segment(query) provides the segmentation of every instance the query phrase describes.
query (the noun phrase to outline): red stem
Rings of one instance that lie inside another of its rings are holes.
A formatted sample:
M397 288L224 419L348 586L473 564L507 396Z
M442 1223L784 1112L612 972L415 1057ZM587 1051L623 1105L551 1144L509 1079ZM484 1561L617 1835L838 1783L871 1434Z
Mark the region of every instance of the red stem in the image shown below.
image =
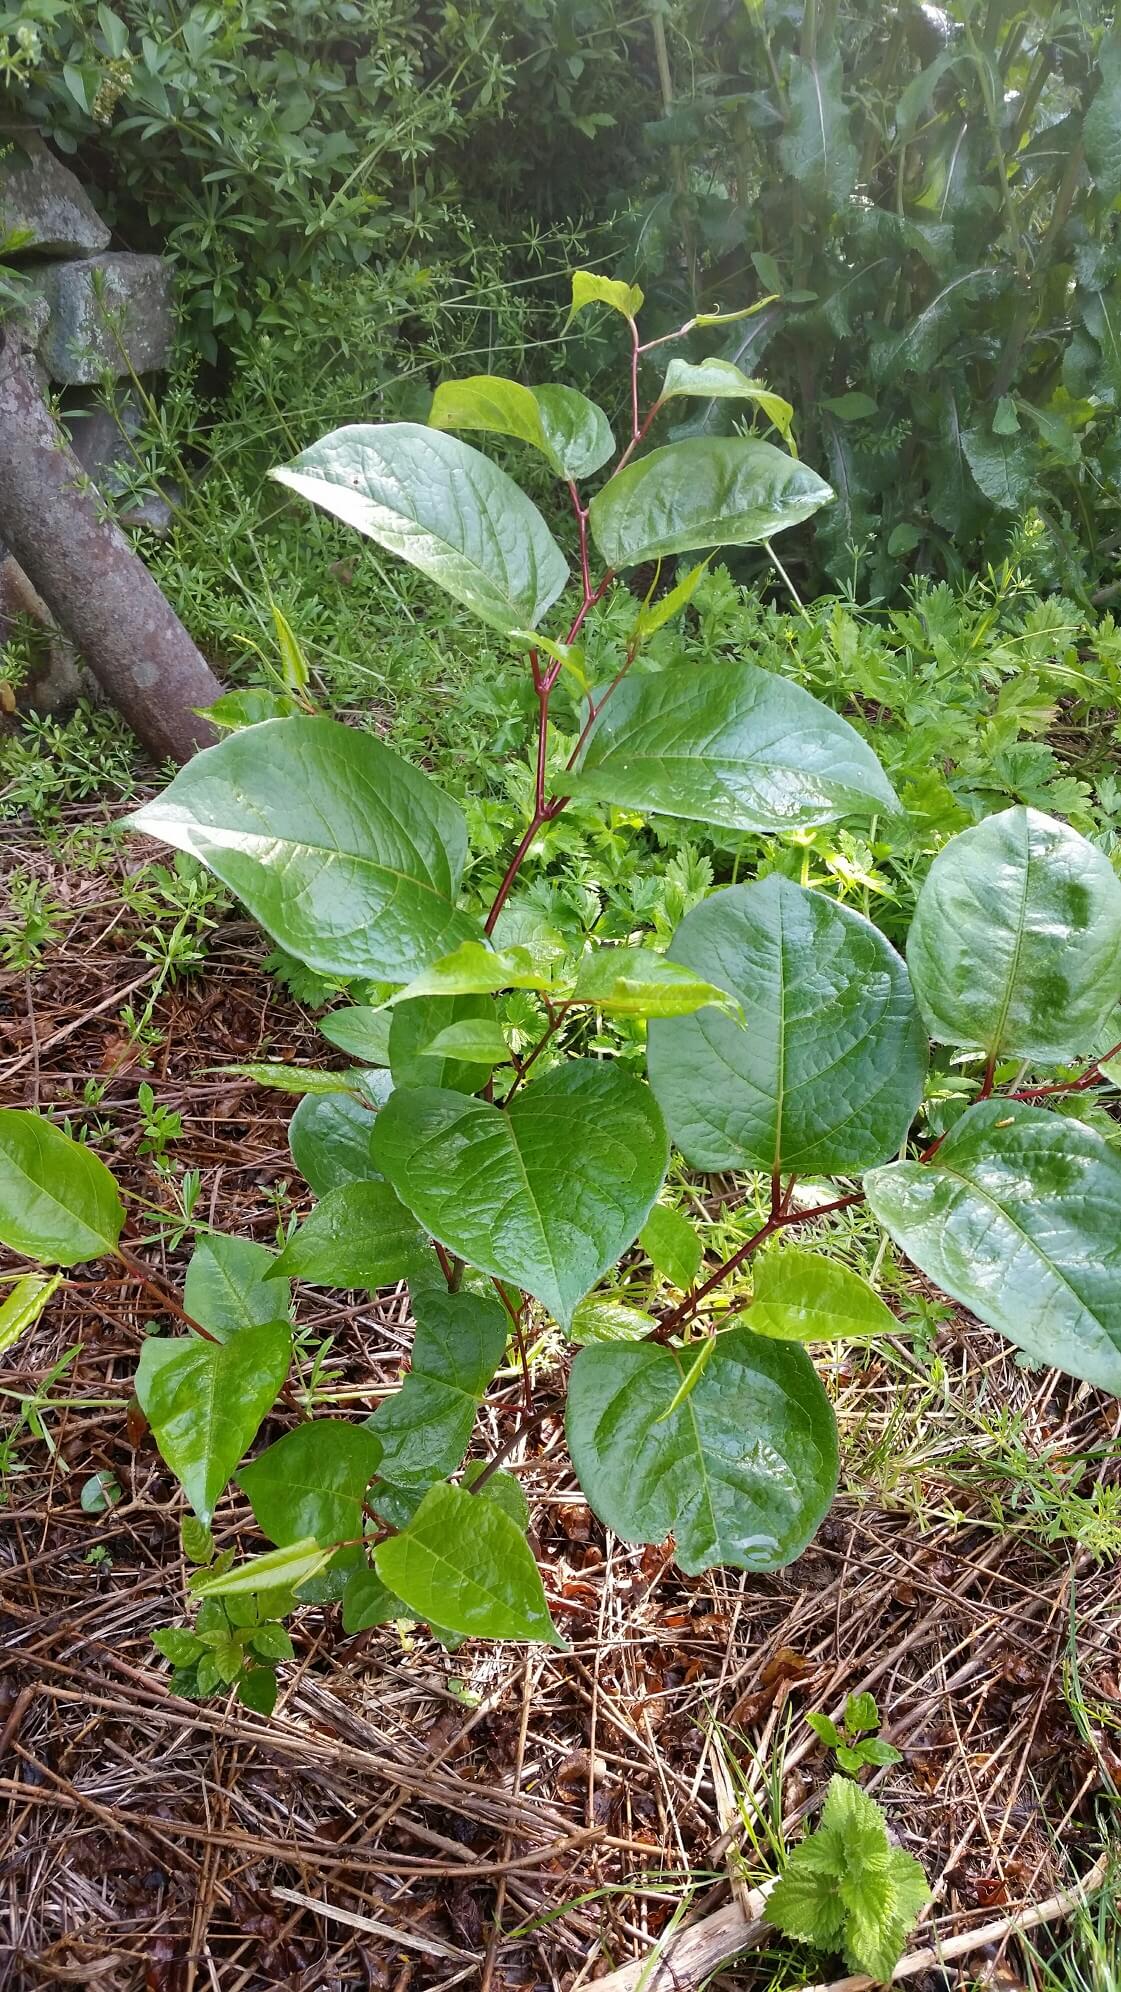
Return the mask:
M1087 1070L1074 1080L1010 1093L1006 1097L1016 1100L1028 1101L1053 1095L1086 1090L1105 1076L1099 1071L1102 1063L1115 1057L1121 1052L1121 1042L1102 1054Z
M659 1338L693 1318L705 1298L731 1273L738 1269L765 1241L781 1228L815 1220L825 1215L863 1201L864 1191L855 1192L805 1211L790 1212L787 1207L795 1184L792 1176L784 1194L779 1191L777 1176L772 1178L771 1214L764 1225L715 1270L707 1281L660 1322L657 1331Z
M641 349L637 324L632 318L630 324L632 339L631 378L632 428L632 448L637 442L641 432L639 409L639 395L638 374Z

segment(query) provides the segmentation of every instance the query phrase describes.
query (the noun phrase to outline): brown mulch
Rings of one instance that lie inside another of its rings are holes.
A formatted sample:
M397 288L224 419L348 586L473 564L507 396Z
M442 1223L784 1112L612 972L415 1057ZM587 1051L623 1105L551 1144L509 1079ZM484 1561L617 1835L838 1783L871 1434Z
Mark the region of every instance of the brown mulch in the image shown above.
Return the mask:
M904 1760L871 1786L935 1886L934 1931L955 1934L1067 1886L1100 1852L1098 1802L1121 1784L1121 1599L1114 1571L1075 1541L1046 1542L1015 1510L1002 1525L983 1481L962 1491L946 1464L962 1447L961 1400L1020 1413L1022 1443L1049 1460L1108 1455L1102 1473L1117 1482L1120 1407L1112 1397L1018 1368L1003 1345L956 1316L939 1329L944 1397L912 1355L829 1371L848 1452L847 1490L799 1563L769 1578L724 1571L683 1579L665 1549L632 1549L605 1535L575 1487L558 1425L546 1425L524 1476L547 1593L571 1653L469 1643L450 1656L425 1634L387 1627L344 1641L334 1608L307 1608L293 1625L297 1653L269 1722L223 1699L195 1705L172 1696L149 1630L183 1618L182 1497L128 1408L137 1348L158 1304L111 1265L77 1269L37 1330L0 1356L2 1621L0 1780L5 1907L0 1914L0 1984L175 1992L272 1988L574 1988L651 1949L684 1898L708 1911L760 1868L750 1842L764 1818L790 1838L821 1796L829 1767L802 1714L840 1711L848 1691L870 1686ZM139 1151L138 1083L184 1117L175 1164L201 1171L200 1219L268 1242L308 1194L291 1169L285 1131L294 1101L209 1069L258 1057L325 1061L311 1020L262 973L256 933L231 917L216 935L204 974L161 991L153 1017L161 1035L143 1068L119 1018L147 971L108 874L82 873L27 849L67 908L64 936L37 971L0 978L0 1103L45 1108L86 1123L132 1197L170 1211L173 1187ZM301 1292L302 1376L328 1341L318 1377L339 1409L361 1413L397 1384L410 1341L407 1293L347 1297ZM512 1375L482 1415L475 1450L492 1451L516 1422L521 1383ZM215 1524L220 1547L260 1548L245 1500L230 1490ZM82 1512L81 1487L99 1469L115 1475L123 1498L102 1516ZM190 1245L136 1247L158 1278L178 1287ZM48 1442L20 1426L20 1404L73 1352L39 1407ZM769 1987L776 1959L758 1952L722 1982ZM105 1087L95 1106L82 1101L91 1076ZM1023 1965L1012 1944L1006 1985Z

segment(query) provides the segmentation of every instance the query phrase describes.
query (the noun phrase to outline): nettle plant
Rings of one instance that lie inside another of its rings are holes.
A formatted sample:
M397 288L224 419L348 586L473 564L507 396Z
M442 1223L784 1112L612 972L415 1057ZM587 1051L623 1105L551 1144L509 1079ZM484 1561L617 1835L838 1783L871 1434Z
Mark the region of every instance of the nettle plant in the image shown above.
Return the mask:
M269 1707L288 1638L279 1620L301 1599L340 1599L347 1633L396 1618L424 1620L443 1636L559 1641L510 1461L559 1405L532 1403L527 1343L558 1330L574 1345L565 1410L571 1464L596 1516L628 1544L673 1542L680 1568L772 1571L798 1557L828 1510L838 1478L838 1437L829 1397L804 1345L890 1333L894 1318L868 1282L802 1242L815 1224L862 1200L922 1274L1037 1361L1121 1392L1121 1159L1072 1109L1120 1077L1121 885L1103 854L1066 825L1023 807L989 818L947 842L921 889L905 962L868 918L777 873L715 891L686 914L664 955L644 945L586 946L575 960L544 941L518 876L540 830L575 796L737 831L791 833L837 819L899 817L901 808L875 755L849 724L801 689L745 661L651 663L645 639L689 598L700 568L639 605L622 652L590 676L580 632L619 574L639 564L769 539L829 500L829 489L791 451L750 435L639 449L665 403L693 393L733 395L790 442L790 407L725 363L670 361L661 395L642 415L637 290L577 272L573 309L597 301L623 314L632 344L632 431L618 456L605 414L574 390L474 377L437 390L429 423L343 427L277 473L278 480L405 558L527 655L539 712L534 808L488 909L464 903L467 833L458 807L373 735L303 711L243 726L191 762L130 824L203 861L291 955L360 996L321 1027L356 1063L346 1072L243 1067L304 1094L291 1122L291 1153L319 1200L278 1254L237 1236L201 1235L179 1299L161 1295L183 1331L146 1340L135 1383L141 1408L192 1509L199 1620L160 1636L188 1692L236 1681L252 1706ZM35 1113L0 1112L0 1238L23 1254L61 1268L111 1253L151 1284L122 1238L124 1208L104 1163ZM351 1291L408 1281L416 1330L408 1375L365 1421L319 1415L318 1371L293 1382L292 1279ZM719 1266L665 1189L671 1141L692 1170L759 1172L762 1219ZM538 627L569 582L569 567L541 514L506 473L453 431L511 437L542 452L570 493L581 597L562 640ZM465 1464L479 1406L499 1369L524 1372L527 1408L497 1453ZM206 1530L233 1475L273 1549L238 1565L214 1554ZM609 1054L572 1055L603 1016L648 1022L648 1080ZM583 723L573 752L559 755L549 706L563 673L576 685ZM616 1270L638 1247L657 1269L643 1310ZM279 1406L291 1428L243 1464L264 1420ZM25 1275L24 1313L44 1292ZM588 502L581 486L615 460Z

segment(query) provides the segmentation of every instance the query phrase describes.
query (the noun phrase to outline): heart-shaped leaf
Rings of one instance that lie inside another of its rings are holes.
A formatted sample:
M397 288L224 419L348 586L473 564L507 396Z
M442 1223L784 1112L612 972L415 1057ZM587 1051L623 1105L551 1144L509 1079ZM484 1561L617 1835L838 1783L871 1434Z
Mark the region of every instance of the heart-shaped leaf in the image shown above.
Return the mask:
M504 632L521 627L533 628L563 590L569 577L566 562L536 506L504 471L471 446L436 429L406 422L381 425L350 425L331 433L271 476L415 566L485 622Z
M955 1123L929 1163L897 1163L870 1171L864 1179L868 1200L879 1221L918 1268L948 1294L1035 1359L1121 1396L1121 1160L1092 1128L1022 1102L994 1099L974 1105Z
M208 1342L197 1338L149 1339L144 1343L136 1377L136 1393L163 1459L179 1479L198 1519L208 1525L221 1493L277 1397L286 1376L291 1354L291 1332L286 1321L246 1326L224 1343Z
M417 997L392 1009L389 1041L390 1061L395 1087L433 1087L472 1094L482 1086L485 1077L474 1060L449 1052L433 1050L433 1040L449 1027L471 1023L487 1025L497 1031L497 1010L492 996L482 994Z
M692 1017L651 1023L648 1047L648 1074L675 1143L694 1167L709 1170L743 1167L841 1175L897 1153L918 1108L926 1069L927 1044L903 962L872 924L852 910L773 873L763 881L718 892L689 913L672 940L670 954L739 998L746 1022L742 1025L711 1007Z
M382 1402L368 1424L383 1446L381 1477L401 1489L445 1478L459 1468L471 1436L479 1403L503 1358L510 1329L509 1319L499 1302L475 1295L418 1288L412 1298L417 1323L410 1368L396 1394Z
M809 518L833 497L832 489L811 468L772 445L756 439L703 437L670 444L632 462L604 485L590 501L588 524L606 565L614 570L665 556L716 547L758 544Z
M461 813L423 773L406 763L379 740L329 719L300 716L243 729L194 757L162 793L125 820L131 827L197 857L231 888L270 935L291 954L323 974L372 977L402 984L473 932L473 923L455 904L466 855L466 827Z
M309 1215L274 1262L274 1275L268 1283L275 1286L277 1274L339 1289L362 1288L374 1290L405 1278L429 1243L388 1183L372 1180L345 1183L330 1191Z
M432 1089L397 1090L378 1117L374 1156L404 1202L433 1236L468 1262L533 1294L567 1328L575 1305L636 1237L663 1182L669 1152L660 1114L648 1088L614 1065L573 1059L520 1091L503 1111L480 1099Z
M899 1323L875 1291L852 1268L819 1253L788 1246L775 1246L755 1263L753 1297L747 1322L752 1332L769 1338L806 1342L864 1338L896 1332Z
M1072 828L1032 809L1016 806L956 835L936 858L919 895L906 949L910 975L931 1035L940 1041L997 1056L1001 1054L1056 1064L1088 1054L1101 1034L1121 988L1121 883L1105 855Z
M544 1641L557 1647L563 1645L550 1616L538 1568L521 1531L502 1505L443 1482L431 1487L407 1527L376 1547L376 1573L412 1614L463 1636Z
M785 831L879 811L898 814L901 806L874 753L849 724L801 688L757 667L716 665L677 669L624 681L603 708L578 771L565 779L571 793L599 798L620 807L647 810L742 830Z
M326 1040L365 1065L387 1067L390 1061L388 1043L391 1014L384 1009L361 1005L353 1005L332 1012L319 1020L318 1028Z
M191 1318L222 1341L250 1326L283 1320L290 1307L291 1293L289 1283L268 1277L278 1263L274 1252L248 1238L215 1233L200 1237L188 1266L184 1288L184 1305Z
M363 1534L363 1502L368 1485L379 1467L382 1449L377 1438L367 1426L336 1419L316 1419L290 1430L236 1475L263 1534L280 1547L310 1537L322 1546L350 1540Z
M569 1387L566 1430L575 1471L592 1507L602 1521L628 1542L659 1543L673 1534L678 1564L691 1575L720 1563L753 1570L775 1570L800 1555L830 1506L839 1472L835 1420L822 1384L804 1351L757 1338L742 1327L718 1335L694 1388L684 1391L699 1350L642 1345L585 1347L575 1359Z
M98 1258L115 1250L124 1220L124 1211L112 1175L100 1158L34 1111L0 1108L0 1242L28 1257L66 1267Z
M612 457L616 445L605 413L576 389L559 385L528 387L501 376L481 375L438 385L428 418L430 426L441 430L480 431L508 436L525 442L541 452L559 477L572 481L590 475Z

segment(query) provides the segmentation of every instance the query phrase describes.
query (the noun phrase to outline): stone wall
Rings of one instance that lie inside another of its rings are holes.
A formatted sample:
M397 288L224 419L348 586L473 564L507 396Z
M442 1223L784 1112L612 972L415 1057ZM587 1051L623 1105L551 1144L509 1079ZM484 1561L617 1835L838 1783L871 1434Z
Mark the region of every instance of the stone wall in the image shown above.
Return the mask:
M33 130L0 126L0 253L6 266L24 279L19 307L1 320L3 333L34 354L44 382L57 397L74 453L122 522L165 532L170 520L169 493L138 487L137 461L130 442L141 424L141 405L134 382L158 374L170 361L173 337L171 268L159 257L114 250L110 232L75 173L62 164ZM54 641L45 646L44 669L20 695L20 703L52 707L73 698L83 686L64 646ZM0 546L0 653L15 614L33 613L34 592Z

